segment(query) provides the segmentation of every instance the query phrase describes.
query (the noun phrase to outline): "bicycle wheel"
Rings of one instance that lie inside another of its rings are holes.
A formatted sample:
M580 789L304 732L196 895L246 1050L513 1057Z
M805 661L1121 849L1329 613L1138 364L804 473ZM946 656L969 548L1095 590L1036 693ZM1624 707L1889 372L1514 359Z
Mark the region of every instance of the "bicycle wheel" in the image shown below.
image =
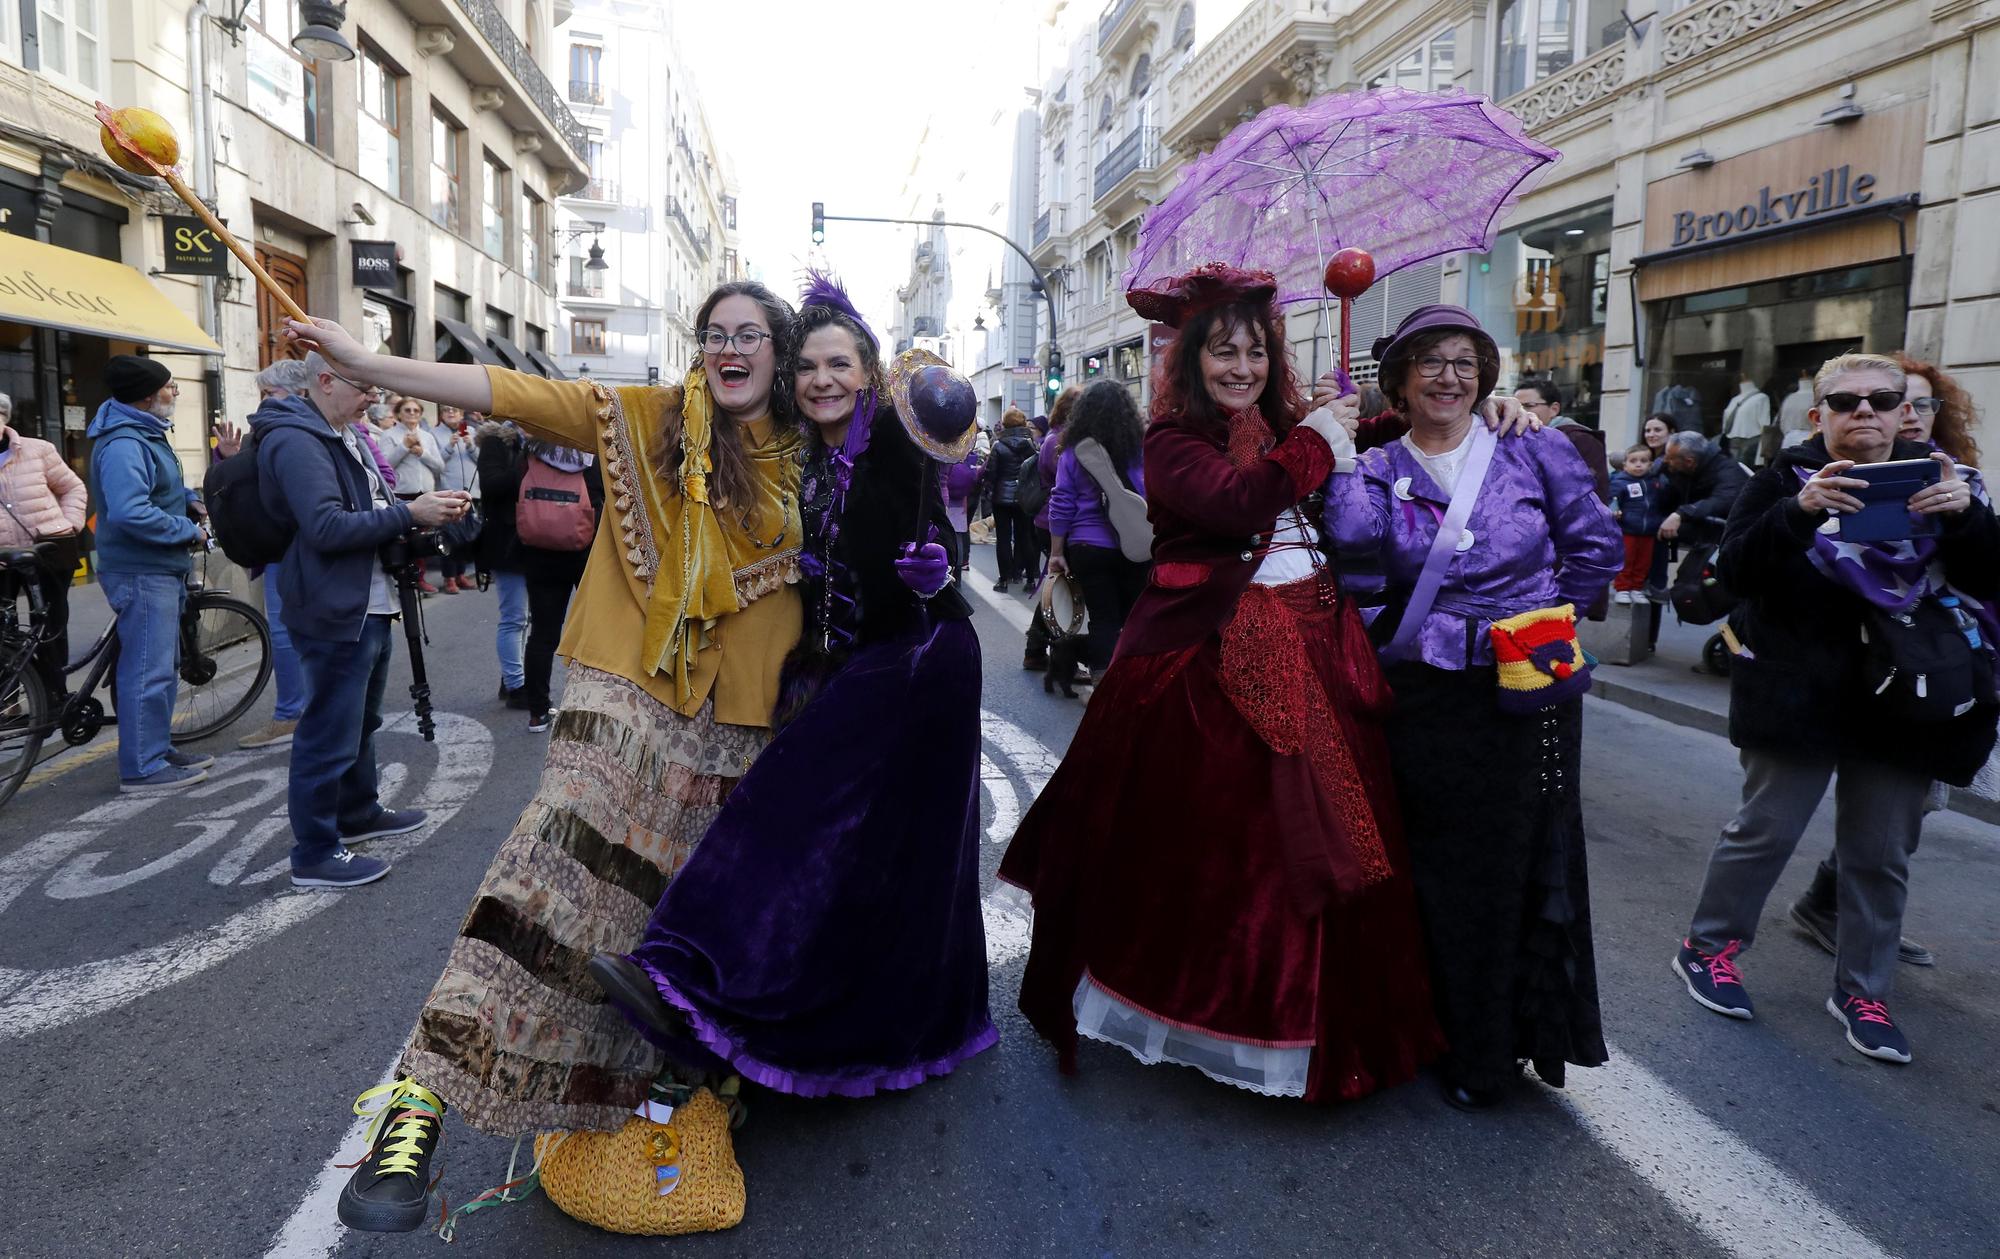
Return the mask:
M26 666L19 675L0 686L0 804L4 804L17 791L37 762L42 744L52 719L43 682L32 666Z
M266 619L248 603L220 593L205 592L190 597L181 620L179 687L171 728L171 741L181 743L202 739L227 727L250 709L268 683L272 670L270 636Z

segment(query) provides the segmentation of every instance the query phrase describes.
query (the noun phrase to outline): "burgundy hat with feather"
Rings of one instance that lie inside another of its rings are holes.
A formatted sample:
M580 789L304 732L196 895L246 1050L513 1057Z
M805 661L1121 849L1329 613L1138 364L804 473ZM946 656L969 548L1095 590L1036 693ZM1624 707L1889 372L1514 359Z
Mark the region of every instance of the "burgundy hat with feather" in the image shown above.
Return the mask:
M1143 318L1179 329L1193 313L1210 307L1246 302L1269 305L1277 293L1277 281L1270 272L1242 269L1221 263L1208 263L1151 288L1129 290L1126 294L1128 305Z

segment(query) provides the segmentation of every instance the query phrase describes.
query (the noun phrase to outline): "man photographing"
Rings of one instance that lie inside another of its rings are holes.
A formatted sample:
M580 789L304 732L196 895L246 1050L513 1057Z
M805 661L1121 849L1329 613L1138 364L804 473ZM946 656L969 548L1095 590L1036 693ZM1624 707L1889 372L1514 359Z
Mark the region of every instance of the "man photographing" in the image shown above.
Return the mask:
M291 855L292 883L302 887L352 887L372 882L389 872L387 862L353 853L346 845L414 831L426 821L420 810L387 810L378 800L375 744L391 654L391 621L399 610L397 595L378 553L417 527L434 527L459 519L470 507L470 497L462 491L435 491L403 503L395 498L355 430L379 392L345 379L314 352L304 359L308 378L305 396L267 399L256 413L261 501L274 518L297 529L280 568L281 614L306 672L308 696L291 749L288 807L295 840Z

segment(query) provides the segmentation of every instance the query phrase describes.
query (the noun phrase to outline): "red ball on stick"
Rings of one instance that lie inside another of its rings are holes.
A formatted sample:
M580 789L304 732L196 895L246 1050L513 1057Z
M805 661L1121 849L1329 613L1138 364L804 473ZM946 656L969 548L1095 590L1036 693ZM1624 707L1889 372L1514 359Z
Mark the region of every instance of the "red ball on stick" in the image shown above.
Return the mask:
M1338 251L1327 264L1323 278L1325 287L1332 295L1349 301L1359 298L1373 284L1375 277L1375 263L1371 254L1363 249L1351 247Z

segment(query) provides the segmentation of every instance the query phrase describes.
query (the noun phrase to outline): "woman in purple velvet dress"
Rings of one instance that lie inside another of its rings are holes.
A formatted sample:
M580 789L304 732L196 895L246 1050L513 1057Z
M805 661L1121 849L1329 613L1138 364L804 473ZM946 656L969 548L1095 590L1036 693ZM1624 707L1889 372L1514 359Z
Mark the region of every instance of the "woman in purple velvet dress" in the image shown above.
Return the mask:
M788 667L773 740L734 789L702 843L663 895L636 951L593 958L590 972L647 1036L686 1068L733 1071L774 1090L804 1096L867 1096L946 1073L998 1040L987 1005L987 965L978 893L980 656L968 605L950 581L950 520L937 485L976 433L969 411L948 435L906 421L887 403L876 340L838 287L820 278L806 294L780 377L817 431L804 479L807 633Z
M1443 1065L1447 1101L1465 1110L1492 1105L1529 1059L1542 1081L1560 1088L1566 1063L1592 1067L1606 1061L1597 1000L1580 798L1581 697L1566 698L1523 716L1503 711L1490 631L1495 621L1563 604L1586 609L1599 598L1623 560L1620 535L1576 446L1551 429L1496 443L1472 413L1498 382L1499 356L1494 341L1462 307L1422 306L1374 348L1383 388L1411 430L1332 475L1324 518L1341 552L1377 560L1388 583L1383 605L1365 611L1395 697L1387 733L1438 1012L1450 1048ZM1411 606L1434 542L1449 515L1460 476L1479 477L1469 516L1440 556L1442 578L1427 609Z

